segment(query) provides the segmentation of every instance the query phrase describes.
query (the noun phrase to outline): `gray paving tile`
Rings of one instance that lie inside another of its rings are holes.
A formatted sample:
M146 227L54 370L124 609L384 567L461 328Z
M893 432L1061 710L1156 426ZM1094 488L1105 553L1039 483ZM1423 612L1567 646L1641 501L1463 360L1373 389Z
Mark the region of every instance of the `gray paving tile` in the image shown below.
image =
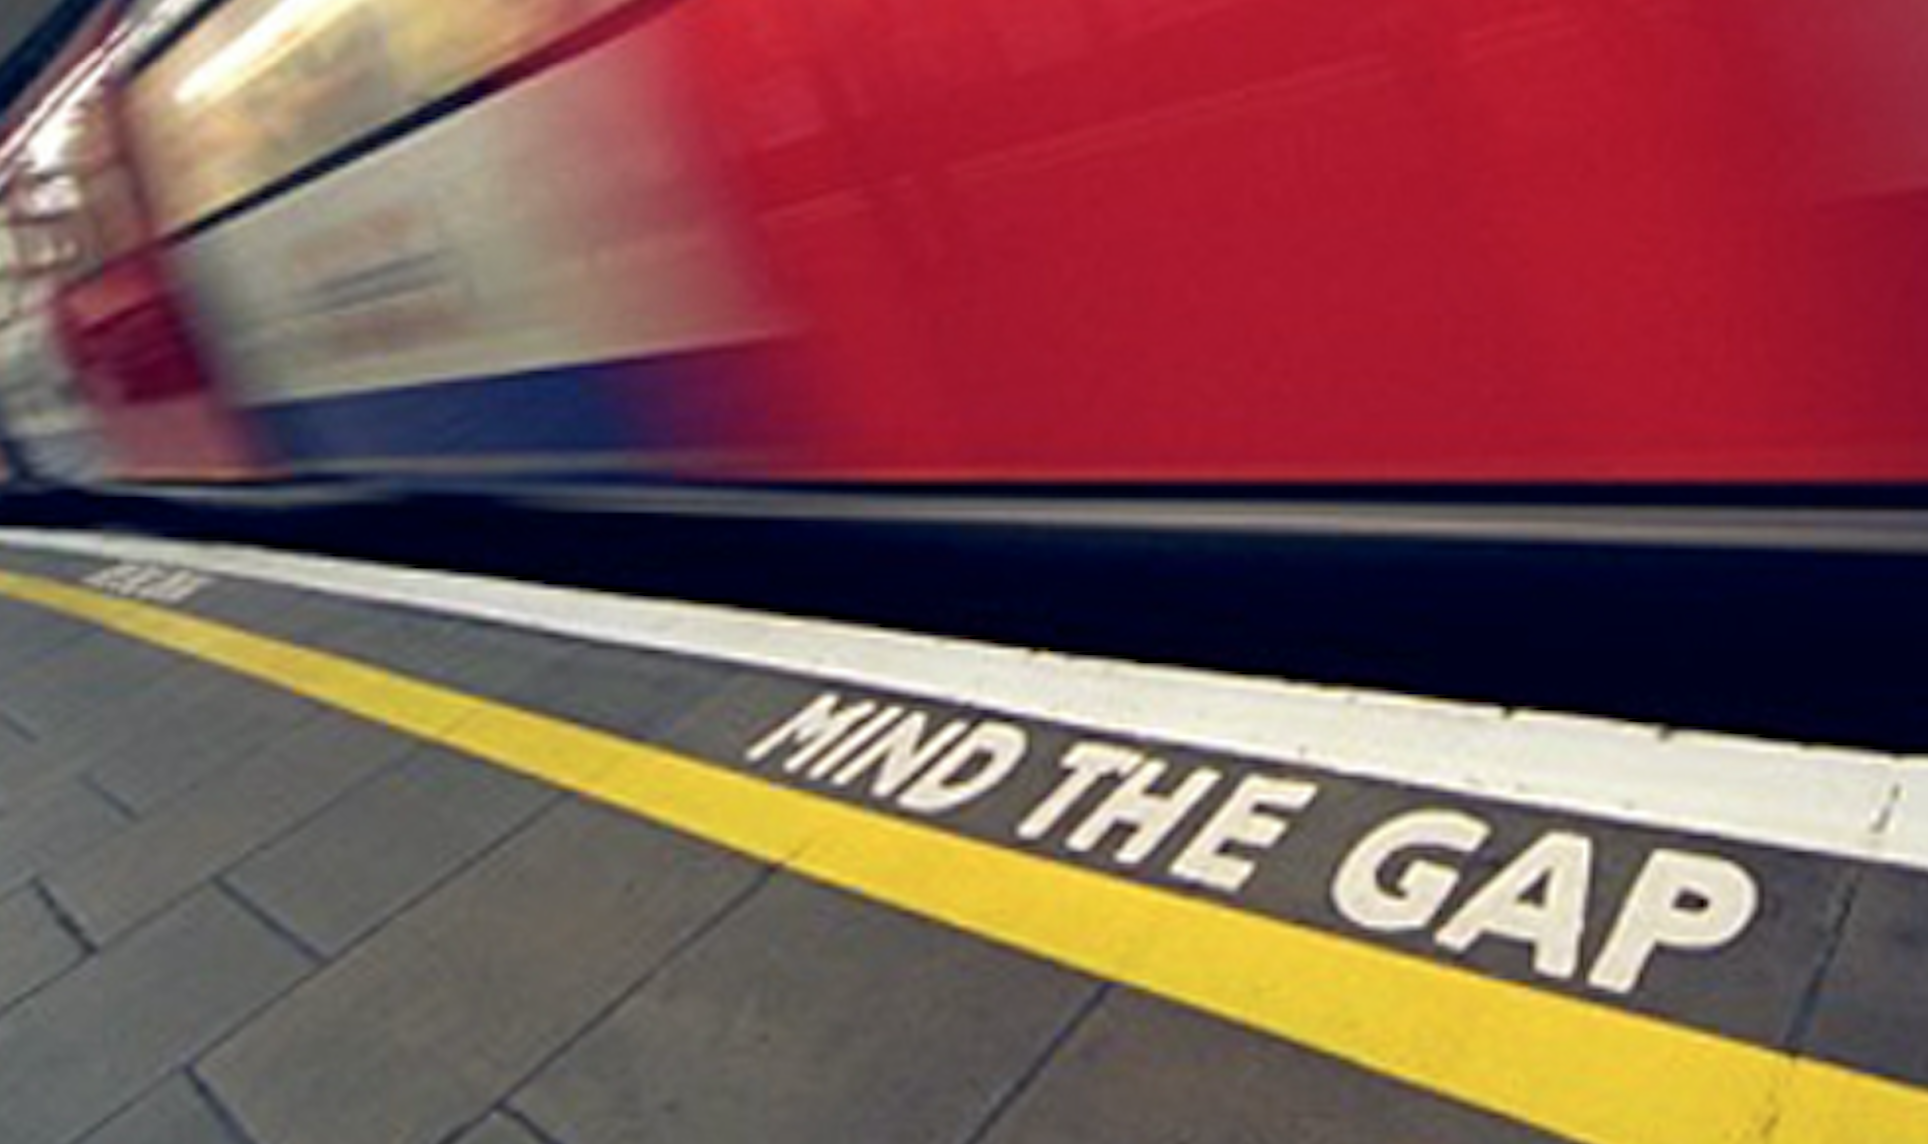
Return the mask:
M567 801L362 944L207 1058L202 1073L252 1136L272 1144L341 1144L346 1141L433 1144L483 1116L500 1098L650 970L758 883L761 870L752 863L600 808Z
M546 1144L527 1129L509 1118L495 1114L455 1140L453 1144Z
M199 895L0 1017L0 1139L12 1144L63 1144L103 1121L218 1040L252 1012L291 986L307 969L306 959L231 902L213 894Z
M1177 1141L1209 1141L1215 1144L1360 1144L1385 1140L1434 1144L1557 1144L1551 1136L1418 1091L1393 1080L1142 995L1117 991L1083 1023L981 1144L1060 1144L1065 1141L1102 1141L1106 1144L1170 1144Z
M735 675L735 669L707 661L627 649L584 647L518 688L511 697L516 704L633 739L651 739L725 688Z
M11 795L81 774L123 806L145 814L276 737L287 734L318 715L321 708L296 696L215 668L185 663L170 669L167 678L116 707L113 715L38 744L31 754L0 761L0 788Z
M76 964L85 953L79 942L62 927L45 901L33 889L21 889L0 901L0 1011L4 1009Z
M894 1144L964 1141L1044 1055L1049 1046L1098 988L1092 980L924 921L786 876L778 879L567 1052L513 1100L539 1127L575 1144L661 1139L723 1144L890 1141Z
M105 943L309 818L359 782L414 748L414 740L345 717L328 715L269 747L74 861L51 872L45 882L90 936Z
M221 677L217 670L184 659L151 684L116 700L110 716L72 725L41 738L37 733L30 749L0 754L0 792L16 798L41 783L66 779L85 770L103 753L126 744L140 744L181 705L195 702L213 688Z
M1828 970L1809 1024L1795 1048L1807 1055L1824 1058L1916 1085L1928 1084L1928 978L1922 969L1928 948L1928 875L1886 867L1863 870L1850 911L1845 916L1838 950Z
M113 718L115 706L166 677L181 658L119 637L101 634L68 644L41 660L29 671L0 679L0 706L42 740L49 740L75 726Z
M76 584L87 575L111 563L91 557L12 546L0 547L0 565L9 571Z
M368 933L405 905L562 796L557 791L499 769L435 748L422 748L401 766L360 787L321 814L238 866L226 880L321 952L332 955Z
M241 627L264 636L306 644L313 643L328 632L354 626L379 605L269 583L223 578L219 590L198 595L184 606L184 610L213 621Z
M246 1144L231 1131L185 1077L177 1077L152 1090L129 1108L83 1139L79 1144Z
M356 604L351 621L310 630L303 638L303 644L373 664L388 670L482 696L500 697L543 672L550 664L575 650L576 645L536 633L525 633L466 619L377 605Z
M103 790L139 815L146 815L255 752L268 750L274 741L294 736L321 716L322 707L288 693L231 676L218 680L194 697L159 715L138 739L124 739L95 754L88 774Z
M348 604L339 604L323 595L228 577L217 577L211 587L178 606L180 610L211 621L239 627L266 636L299 641L306 634L339 622Z
M79 621L13 601L0 601L0 679L30 670L45 657L92 634L96 629Z
M36 792L33 797L9 805L0 816L0 893L11 891L63 861L68 860L107 840L130 825L128 817L102 796L71 781Z

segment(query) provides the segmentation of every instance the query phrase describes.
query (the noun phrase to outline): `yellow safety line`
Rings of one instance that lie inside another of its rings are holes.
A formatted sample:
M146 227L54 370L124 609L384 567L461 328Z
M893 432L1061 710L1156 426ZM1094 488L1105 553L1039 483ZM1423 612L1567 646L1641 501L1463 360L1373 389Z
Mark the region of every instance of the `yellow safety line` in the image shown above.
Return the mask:
M1595 1144L1905 1144L1928 1141L1928 1091L1577 999L1531 988L872 812L659 749L209 621L29 576L0 571L0 593L230 669L380 724L450 747L853 893L1103 978L1188 1005L1565 1138Z

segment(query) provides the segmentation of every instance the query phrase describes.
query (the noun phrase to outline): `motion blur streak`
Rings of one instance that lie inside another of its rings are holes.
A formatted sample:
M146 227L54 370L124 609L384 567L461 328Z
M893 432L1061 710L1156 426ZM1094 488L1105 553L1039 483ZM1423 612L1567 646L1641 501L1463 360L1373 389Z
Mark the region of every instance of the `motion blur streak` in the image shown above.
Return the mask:
M327 472L403 477L1109 481L1854 482L1928 479L1928 278L1917 271L1928 251L1928 11L1902 0L821 0L150 0L108 5L7 120L0 171L0 399L10 467L62 480L254 480Z

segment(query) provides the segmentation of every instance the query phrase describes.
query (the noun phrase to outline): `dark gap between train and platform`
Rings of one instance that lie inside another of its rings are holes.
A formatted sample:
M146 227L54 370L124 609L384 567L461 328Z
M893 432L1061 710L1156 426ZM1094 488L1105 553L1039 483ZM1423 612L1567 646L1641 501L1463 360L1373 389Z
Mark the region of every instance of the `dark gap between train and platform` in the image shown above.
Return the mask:
M1448 539L1408 536L1211 533L1172 535L1103 527L1068 529L983 521L970 523L541 511L494 499L450 495L303 501L284 507L66 495L11 503L0 515L16 523L145 531L624 593L716 603L1060 651L1811 742L1910 752L1928 749L1928 713L1904 668L1928 641L1928 610L1917 605L1928 557L1904 553Z

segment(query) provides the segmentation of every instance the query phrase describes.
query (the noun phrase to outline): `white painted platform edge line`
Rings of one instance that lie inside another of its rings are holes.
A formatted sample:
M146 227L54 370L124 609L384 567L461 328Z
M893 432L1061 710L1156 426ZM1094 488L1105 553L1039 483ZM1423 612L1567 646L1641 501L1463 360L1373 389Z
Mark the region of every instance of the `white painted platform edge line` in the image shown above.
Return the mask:
M1063 655L698 604L655 600L221 544L209 545L103 534L0 529L0 544L103 559L163 563L333 595L486 620L595 642L722 659L1200 748L1271 760L1333 773L1641 825L1885 864L1928 869L1928 813L1893 814L1899 795L1928 771L1909 758L1710 734L1676 733L1599 718L1536 713L1509 714L1501 708Z

